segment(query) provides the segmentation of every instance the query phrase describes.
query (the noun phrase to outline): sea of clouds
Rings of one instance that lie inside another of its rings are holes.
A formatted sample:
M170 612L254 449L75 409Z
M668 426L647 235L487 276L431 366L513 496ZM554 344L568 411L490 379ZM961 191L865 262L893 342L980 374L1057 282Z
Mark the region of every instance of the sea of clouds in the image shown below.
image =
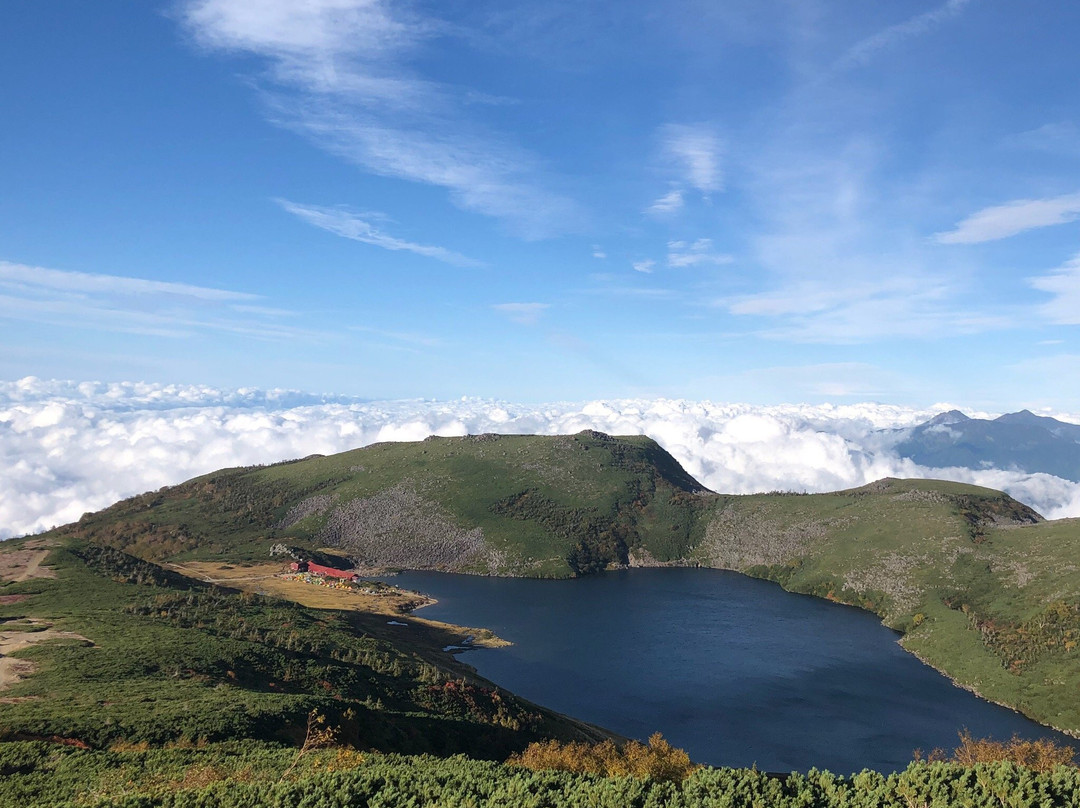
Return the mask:
M898 457L892 448L904 431L950 406L916 409L881 404L761 406L680 400L615 400L535 405L481 399L377 401L276 390L223 390L206 387L156 384L45 381L30 377L14 382L0 382L0 538L10 538L64 524L134 494L176 483L223 467L270 463L317 453L328 454L381 441L415 441L431 435L452 436L483 432L562 434L594 429L614 434L647 434L659 442L694 476L714 491L735 493L787 490L818 492L858 486L886 476L949 479L1003 489L1049 518L1080 516L1080 485L1054 476L999 469L927 468ZM997 414L968 412L978 418ZM1080 418L1056 414L1078 423Z

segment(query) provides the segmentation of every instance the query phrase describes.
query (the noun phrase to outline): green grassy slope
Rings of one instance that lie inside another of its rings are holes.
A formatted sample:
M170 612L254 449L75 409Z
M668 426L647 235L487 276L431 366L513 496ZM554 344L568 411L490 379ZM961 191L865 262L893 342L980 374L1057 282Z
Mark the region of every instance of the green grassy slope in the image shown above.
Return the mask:
M659 559L681 558L701 539L700 507L709 494L654 442L644 437L613 438L593 431L557 437L481 435L464 438L432 438L419 443L378 444L350 452L260 468L225 470L167 489L126 500L61 532L116 546L148 559L214 558L240 561L265 558L269 543L279 541L302 547L338 546L365 563L517 575L562 576L592 572L627 560L628 547L645 546Z
M776 579L790 588L871 608L897 629L908 628L926 598L961 585L974 558L1007 551L989 540L999 524L1014 527L1041 525L1041 516L999 491L943 481L885 479L853 490L811 495L771 494L721 498L706 519L705 537L692 556L702 564L739 570Z
M873 609L889 625L905 633L904 645L963 683L1053 726L1080 732L1080 580L1074 559L1080 557L1080 522L1045 522L1028 508L998 491L942 481L885 480L856 489L828 494L728 496L707 492L652 440L587 432L572 436L477 436L377 445L350 452L258 468L226 470L117 504L52 534L107 544L148 559L264 560L275 542L306 549L332 545L363 563L538 577L586 574L622 563L685 563L732 569L781 582L784 587Z
M97 748L118 742L159 744L253 738L293 742L303 739L309 712L316 710L342 731L342 740L363 748L446 754L460 752L499 759L535 739L553 734L595 738L598 733L498 690L439 649L462 638L387 627L386 616L305 608L292 602L236 593L195 581L109 547L71 540L53 545L46 562L56 576L0 585L0 631L65 632L14 654L35 669L22 680L0 691L0 740L60 738ZM27 543L16 540L2 547L6 554Z

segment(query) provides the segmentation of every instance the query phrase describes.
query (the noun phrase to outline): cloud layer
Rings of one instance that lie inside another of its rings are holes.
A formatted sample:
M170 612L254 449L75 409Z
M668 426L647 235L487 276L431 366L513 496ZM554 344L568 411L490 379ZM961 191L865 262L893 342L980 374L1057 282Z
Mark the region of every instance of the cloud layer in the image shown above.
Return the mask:
M890 448L895 438L883 430L903 429L925 420L941 408L918 410L879 404L757 406L676 400L629 400L523 405L487 400L373 402L349 397L313 396L293 391L231 390L176 385L49 382L32 378L0 383L0 539L67 523L127 496L179 482L222 467L272 462L317 453L333 453L379 441L420 440L432 434L448 436L485 432L559 434L590 428L616 434L648 434L664 446L696 477L715 491L741 493L775 490L827 491L860 485L885 476L945 478L1005 489L1049 517L1080 516L1080 485L1048 475L991 469L928 469L898 458Z

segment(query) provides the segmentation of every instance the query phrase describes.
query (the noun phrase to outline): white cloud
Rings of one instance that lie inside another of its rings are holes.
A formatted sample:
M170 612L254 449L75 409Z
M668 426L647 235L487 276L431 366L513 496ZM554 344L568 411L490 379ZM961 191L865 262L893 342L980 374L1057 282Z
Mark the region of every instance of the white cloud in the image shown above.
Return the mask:
M381 232L372 225L363 215L339 208L331 208L298 204L280 198L277 202L287 211L313 225L345 238L394 251L406 251L459 266L481 266L483 263L442 247L418 244L393 237Z
M667 262L669 267L677 268L694 266L709 265L717 266L731 263L735 260L732 255L714 252L711 239L703 238L690 243L682 241L673 241L668 243L668 251Z
M837 63L836 68L841 69L852 66L864 64L879 52L894 46L906 39L926 33L942 23L957 16L972 0L948 0L939 7L912 17L900 23L888 27L862 40L848 50Z
M676 212L684 207L684 200L682 191L678 189L674 189L657 199L646 209L646 213L653 216L662 217L667 216Z
M439 36L466 36L463 32L434 18L422 16L405 4L379 0L189 0L181 5L181 19L204 48L259 56L268 66L264 88L273 121L306 134L321 147L373 173L446 188L457 206L503 219L528 238L573 228L577 216L573 202L543 190L536 158L469 119L467 113L475 108L478 93L423 78L410 64L421 61L425 45Z
M608 257L606 252L602 249L600 245L592 245L592 257L599 259L605 259Z
M971 215L956 225L955 229L936 234L934 238L937 242L945 244L971 244L1003 239L1033 229L1071 222L1080 219L1080 193L1040 199L1024 199L986 208Z
M537 302L518 302L512 303L493 304L492 308L504 315L514 322L523 325L535 325L550 305Z
M301 4L284 0L251 0L241 3L224 0L196 0L187 4L183 15L196 33L208 46L236 50L257 50L275 54L284 59L298 59L303 66L309 54L315 52L333 56L358 50L362 53L394 53L414 38L415 30L395 20L383 4L376 2L351 2L347 0L308 0Z
M636 262L632 262L632 267L635 271L646 274L649 274L653 272L656 262L652 259L645 259Z
M757 333L766 337L800 342L852 344L893 337L929 339L952 334L969 334L1011 327L1016 323L1008 316L991 312L970 312L949 303L955 291L946 284L913 274L907 276L883 272L880 279L859 281L795 281L770 291L715 301L733 314L783 319L782 324L768 327Z
M1077 253L1062 266L1046 275L1028 279L1034 288L1053 294L1053 299L1039 307L1040 313L1051 322L1058 324L1080 325L1080 253Z
M63 271L0 261L0 319L27 320L63 327L76 327L113 332L182 338L201 331L215 331L266 339L288 339L312 336L311 332L281 324L279 318L293 314L285 310L254 304L264 298L254 294L173 282L110 275Z
M703 124L693 125L669 124L661 129L662 151L664 156L679 172L681 180L705 195L723 190L723 175L720 163L722 152L722 142L711 126ZM673 196L674 190L661 200L670 200L670 204L681 205L681 197L676 201Z
M174 385L47 382L29 378L16 382L0 382L0 537L19 535L77 519L83 512L102 508L123 497L175 483L223 467L273 462L318 453L332 453L385 440L419 440L429 435L458 435L481 432L567 434L590 428L614 434L646 434L657 440L703 483L718 492L745 493L774 490L828 491L860 485L885 476L950 478L1007 490L1050 517L1080 516L1080 485L1046 475L997 470L930 469L897 458L889 447L896 437L876 430L907 428L951 406L920 410L879 404L754 406L703 401L627 400L531 405L486 400L371 402L353 398L312 396L290 391L229 390Z
M598 282L596 286L582 290L585 294L601 296L611 298L633 298L653 300L679 300L685 296L677 290L665 288L628 286L620 284L618 276L593 276L593 280ZM639 270L647 274L651 273L651 269Z

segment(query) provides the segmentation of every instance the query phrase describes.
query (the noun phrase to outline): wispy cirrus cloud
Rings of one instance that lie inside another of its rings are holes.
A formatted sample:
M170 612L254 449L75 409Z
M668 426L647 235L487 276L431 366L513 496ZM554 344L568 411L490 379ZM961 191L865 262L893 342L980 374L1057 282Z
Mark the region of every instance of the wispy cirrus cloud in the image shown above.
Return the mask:
M969 216L957 224L953 230L937 233L933 238L940 244L975 244L1007 238L1029 230L1080 220L1080 192L1058 196L1040 199L1023 199L985 208Z
M455 265L472 267L483 266L482 262L442 247L419 244L394 237L380 231L368 220L376 216L362 214L345 209L298 204L284 199L276 199L282 208L312 225L345 238L393 251L406 251Z
M891 176L886 169L890 159L890 138L871 130L855 133L843 132L821 119L816 105L807 103L781 115L740 167L740 193L750 200L758 222L739 251L740 266L755 266L757 277L737 272L751 292L724 294L715 304L738 318L733 321L750 335L813 344L864 344L895 338L923 341L941 337L986 333L1022 327L1030 321L1034 308L985 295L986 281L975 276L967 256L944 250L927 236L928 227L919 225L942 192L934 179Z
M953 302L957 295L949 285L912 275L888 277L873 281L835 283L817 279L794 282L770 291L716 301L732 314L773 319L778 322L757 332L759 336L798 342L833 344L853 344L894 337L932 339L947 335L976 333L1015 326L1015 321L1008 315L991 312L965 310Z
M389 330L368 326L356 326L348 326L348 330L381 338L412 348L430 348L439 346L443 344L443 340L439 338L417 333Z
M667 262L669 267L676 268L709 265L716 266L733 263L734 257L728 254L718 253L713 250L713 243L711 239L703 238L693 242L679 241L668 242L668 251Z
M649 274L653 272L656 264L655 260L651 259L644 259L638 261L632 262L632 268L639 273Z
M1012 135L1005 140L1006 145L1056 155L1071 157L1080 156L1080 128L1071 120L1044 124L1036 128Z
M847 50L837 62L833 69L842 69L867 63L878 53L893 47L905 40L928 32L945 22L958 16L974 0L949 0L938 7L881 30L870 36L863 39Z
M1039 307L1040 314L1053 324L1080 325L1080 252L1064 264L1046 275L1030 278L1029 283L1036 289L1052 294L1053 298Z
M655 217L664 217L672 214L682 209L685 204L682 190L674 189L657 199L646 209L646 213Z
M494 304L490 307L512 321L521 325L531 326L537 324L546 311L550 308L550 304L538 302L511 302L507 303Z
M575 228L579 214L573 202L545 189L537 158L471 118L468 113L482 93L426 78L416 66L428 45L442 37L466 38L464 32L432 16L421 14L407 5L378 0L189 0L180 6L180 17L199 43L206 49L254 55L266 64L263 84L273 121L308 135L315 143L372 173L445 188L457 206L501 219L525 237L535 238Z
M662 155L678 173L680 180L706 196L724 189L721 162L723 143L712 126L705 124L686 125L682 124L667 124L660 131ZM668 204L681 205L681 198L675 200L674 191L663 198Z
M214 331L265 339L290 339L314 333L281 323L282 318L294 316L291 311L258 304L264 299L256 294L181 283L123 276L66 271L0 261L0 319L43 322L62 327L75 327L114 332L180 338L188 337L201 331Z
M0 285L25 291L38 290L49 290L66 294L117 295L136 297L162 296L221 302L255 301L260 299L260 295L198 286L189 284L111 275L65 271L0 261Z

